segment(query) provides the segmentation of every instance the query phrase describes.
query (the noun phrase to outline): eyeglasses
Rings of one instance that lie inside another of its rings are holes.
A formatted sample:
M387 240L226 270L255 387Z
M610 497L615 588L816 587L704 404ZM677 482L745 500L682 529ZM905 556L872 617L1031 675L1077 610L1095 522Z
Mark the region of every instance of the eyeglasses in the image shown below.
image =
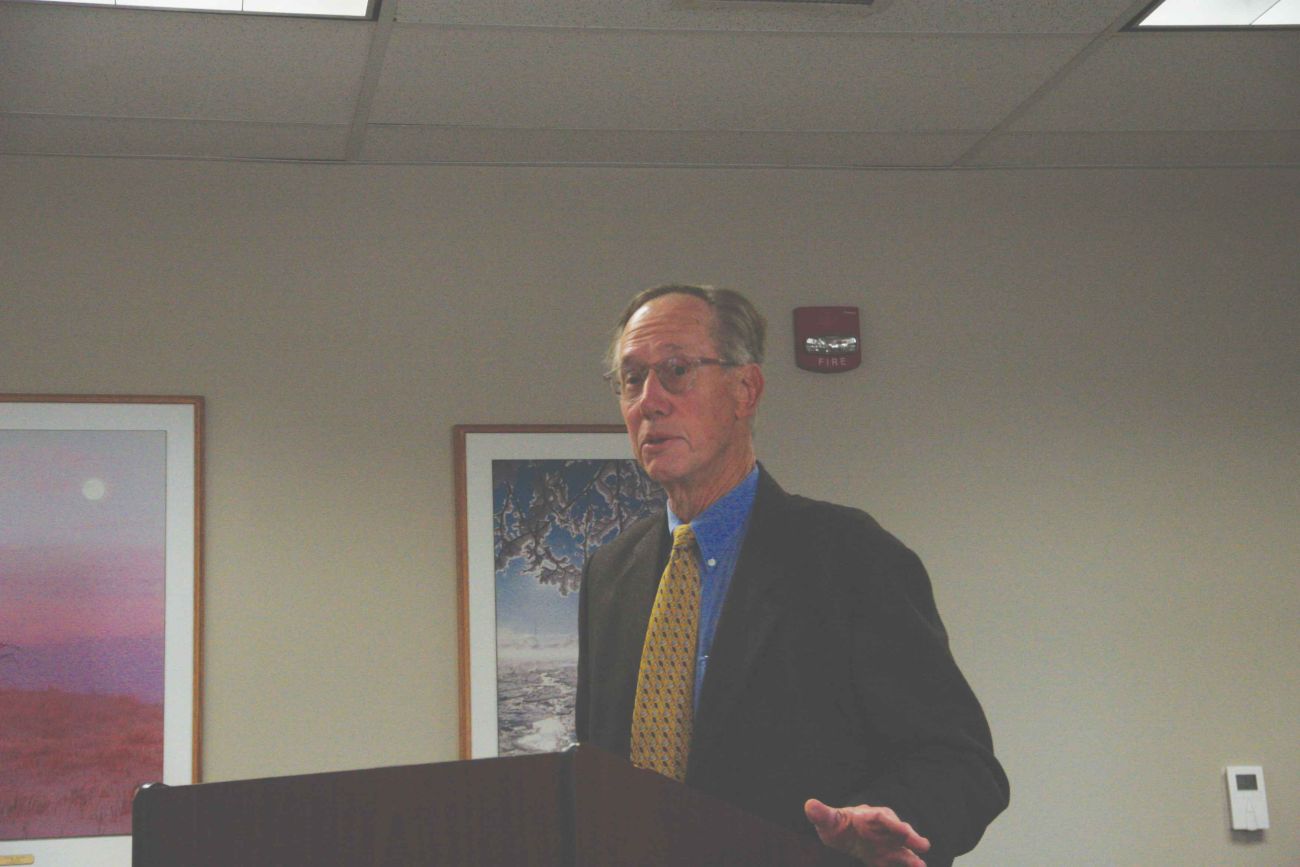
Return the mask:
M689 391L693 386L697 370L703 365L715 365L723 367L735 367L736 363L714 358L692 358L671 357L652 365L642 365L628 364L605 375L615 394L626 400L635 400L642 394L649 372L653 371L661 386L671 394L677 395Z

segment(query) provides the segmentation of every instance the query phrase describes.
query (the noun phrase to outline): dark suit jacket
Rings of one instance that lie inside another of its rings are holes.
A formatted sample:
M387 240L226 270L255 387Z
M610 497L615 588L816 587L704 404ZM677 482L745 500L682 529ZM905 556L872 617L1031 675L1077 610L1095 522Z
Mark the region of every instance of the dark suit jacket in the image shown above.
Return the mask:
M811 796L835 806L861 803L891 807L933 843L927 864L940 865L975 846L986 826L1008 803L1008 782L992 751L991 737L982 709L953 660L926 573L917 556L861 511L786 494L763 469L748 529L716 632L694 724L687 783L791 828L809 830L801 805ZM627 757L637 672L649 613L671 545L663 512L634 524L588 560L581 591L579 677L576 713L577 738Z

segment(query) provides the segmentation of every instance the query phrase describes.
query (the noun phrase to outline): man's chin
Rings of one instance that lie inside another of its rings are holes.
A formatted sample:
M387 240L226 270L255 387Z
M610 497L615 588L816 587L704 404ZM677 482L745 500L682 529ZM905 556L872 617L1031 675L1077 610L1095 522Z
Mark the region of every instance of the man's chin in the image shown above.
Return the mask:
M640 462L647 475L654 481L662 486L669 486L678 478L679 473L674 461L668 456L661 452L648 457L643 455Z
M646 443L641 445L639 453L640 461L653 478L656 466L662 472L671 472L671 468L678 458L678 453L681 447L681 442L672 438L652 443Z

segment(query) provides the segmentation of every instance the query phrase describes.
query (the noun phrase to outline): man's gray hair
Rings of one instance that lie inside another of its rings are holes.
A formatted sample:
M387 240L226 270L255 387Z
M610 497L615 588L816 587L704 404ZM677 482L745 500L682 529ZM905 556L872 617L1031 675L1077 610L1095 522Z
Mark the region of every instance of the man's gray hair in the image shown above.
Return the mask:
M643 290L633 297L624 310L616 325L614 335L606 355L606 370L613 371L617 368L619 343L627 324L637 310L656 298L671 294L682 294L701 299L709 305L714 315L714 323L711 335L721 360L734 364L761 364L765 354L766 320L754 305L742 294L736 290L699 285L670 284Z

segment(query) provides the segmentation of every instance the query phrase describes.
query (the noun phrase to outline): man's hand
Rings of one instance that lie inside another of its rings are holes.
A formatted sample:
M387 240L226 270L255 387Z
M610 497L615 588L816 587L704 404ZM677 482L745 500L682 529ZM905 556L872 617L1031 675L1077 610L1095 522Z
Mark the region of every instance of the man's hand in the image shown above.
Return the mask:
M915 832L911 825L901 820L892 809L886 807L856 806L833 808L814 798L805 803L805 813L825 845L844 852L873 867L925 867L924 862L919 856L930 849L929 841Z

